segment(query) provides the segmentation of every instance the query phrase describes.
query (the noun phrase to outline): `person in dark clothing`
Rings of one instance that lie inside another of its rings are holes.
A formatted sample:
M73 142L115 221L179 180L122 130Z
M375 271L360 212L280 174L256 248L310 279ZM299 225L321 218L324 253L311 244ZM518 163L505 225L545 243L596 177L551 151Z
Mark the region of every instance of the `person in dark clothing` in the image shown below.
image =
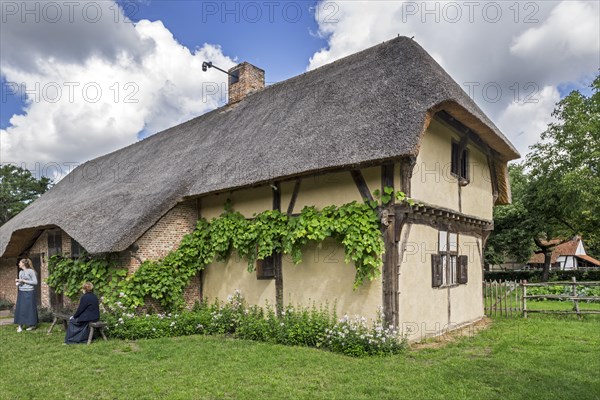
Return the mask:
M70 318L65 338L65 344L86 343L89 335L89 322L94 322L100 320L99 301L96 295L92 292L93 288L93 284L87 281L83 286L82 290L84 294L81 296L79 305L74 315Z

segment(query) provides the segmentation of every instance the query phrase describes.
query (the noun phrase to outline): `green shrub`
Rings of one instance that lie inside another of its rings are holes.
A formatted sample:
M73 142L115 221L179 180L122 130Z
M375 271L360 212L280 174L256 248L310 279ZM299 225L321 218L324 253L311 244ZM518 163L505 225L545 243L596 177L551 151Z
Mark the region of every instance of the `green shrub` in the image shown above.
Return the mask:
M52 322L53 320L53 313L51 308L44 307L40 307L39 309L38 307L38 318L39 322Z
M542 295L546 294L551 295L566 295L571 296L573 293L573 287L569 285L548 285L550 286L537 287L535 286L527 288L527 295ZM576 290L577 296L582 297L600 297L600 286L585 286L577 285ZM539 298L541 299L531 299L536 300L544 301L549 299ZM570 300L559 300L562 301L572 301ZM557 300L556 298L551 300Z
M542 270L526 270L524 271L484 271L484 280L526 280L532 283L541 282ZM573 276L578 281L600 281L600 270L572 270L570 271L550 271L549 281L571 281Z
M369 327L364 318L349 319L347 315L337 322L335 312L329 313L328 307L312 308L287 305L279 316L268 304L266 310L257 306L248 306L241 294L237 291L223 304L218 302L197 304L191 311L183 311L179 313L136 315L128 312L104 314L103 318L109 325L108 333L111 337L130 340L180 336L197 334L216 335L230 335L236 338L268 342L292 346L304 346L321 348L351 356L384 355L399 353L406 347L406 340L393 330L384 328L380 318Z
M14 307L14 303L8 300L0 299L0 310L10 310Z

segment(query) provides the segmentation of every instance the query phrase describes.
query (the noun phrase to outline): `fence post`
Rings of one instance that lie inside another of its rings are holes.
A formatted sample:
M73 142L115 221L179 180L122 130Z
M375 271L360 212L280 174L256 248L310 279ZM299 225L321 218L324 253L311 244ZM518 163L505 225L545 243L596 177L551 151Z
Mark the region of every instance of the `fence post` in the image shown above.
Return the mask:
M494 316L497 316L497 307L498 289L498 282L495 280L494 279L493 286L493 291L494 295L493 296L494 300L493 305Z
M527 302L526 298L527 294L527 286L524 285L528 282L526 280L522 280L523 290L523 296L522 300L523 306L523 310L524 318L527 318Z
M578 301L576 298L577 297L576 278L574 275L572 278L573 285L572 283L572 294L574 298L573 300L574 304L574 307L579 319L582 319L579 308Z
M504 284L505 288L505 300L504 304L505 310L505 316L509 317L508 316L508 304L511 296L510 295L508 281L505 280Z
M518 291L519 285L516 279L513 283L514 285L515 296L514 307L514 314L517 315L518 311L518 304L519 306L518 297ZM512 316L512 313L511 314Z
M489 289L488 281L484 281L484 312L486 316L489 316L489 303L488 296L489 298L488 287Z

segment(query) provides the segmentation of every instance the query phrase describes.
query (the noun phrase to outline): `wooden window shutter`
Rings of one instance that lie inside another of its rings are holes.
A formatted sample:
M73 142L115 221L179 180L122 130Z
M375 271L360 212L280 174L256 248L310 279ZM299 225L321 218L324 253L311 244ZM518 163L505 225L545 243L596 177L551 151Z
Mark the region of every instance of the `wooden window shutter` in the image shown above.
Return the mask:
M256 260L256 275L258 280L275 279L275 265L273 256L269 256L262 260Z
M432 260L432 287L440 287L443 283L443 273L442 256L438 254L432 254L431 258Z
M462 255L458 257L458 283L461 284L466 284L468 281L468 256L464 255Z

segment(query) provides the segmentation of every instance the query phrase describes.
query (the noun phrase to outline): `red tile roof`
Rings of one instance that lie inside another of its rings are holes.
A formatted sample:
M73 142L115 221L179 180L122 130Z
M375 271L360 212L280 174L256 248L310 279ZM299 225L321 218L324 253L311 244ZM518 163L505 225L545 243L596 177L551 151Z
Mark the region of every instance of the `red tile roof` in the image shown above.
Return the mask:
M581 237L575 237L570 240L555 247L552 253L551 258L551 264L556 263L559 256L575 255L577 249L580 241L581 241ZM532 256L528 262L530 264L544 264L544 255L541 253ZM550 241L551 242L555 242L557 239Z
M595 259L592 257L588 255L576 255L577 258L585 261L589 263L593 264L597 266L600 266L600 261Z

